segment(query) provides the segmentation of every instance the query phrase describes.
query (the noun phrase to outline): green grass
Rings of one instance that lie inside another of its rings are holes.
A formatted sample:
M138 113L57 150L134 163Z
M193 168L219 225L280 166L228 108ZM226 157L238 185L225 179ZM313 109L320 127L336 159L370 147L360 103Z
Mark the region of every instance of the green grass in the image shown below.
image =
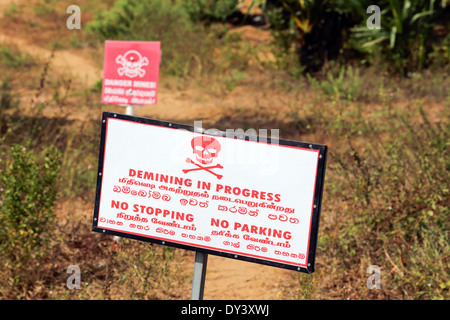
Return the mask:
M0 45L0 63L5 65L14 69L25 68L29 67L34 64L33 58L29 55L25 53L20 52L15 48L11 48L4 45Z

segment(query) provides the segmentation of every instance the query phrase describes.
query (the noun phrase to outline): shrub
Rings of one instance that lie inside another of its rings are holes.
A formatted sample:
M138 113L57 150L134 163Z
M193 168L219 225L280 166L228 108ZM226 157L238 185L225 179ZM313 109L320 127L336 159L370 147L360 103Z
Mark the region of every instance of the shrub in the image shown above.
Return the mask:
M11 92L11 86L10 81L7 75L3 80L0 86L0 135L3 135L7 131L7 127L8 117L5 111L16 108L18 104L18 100L16 100Z
M17 50L12 50L6 46L0 45L0 62L5 65L12 68L17 69L24 67L28 68L32 65L34 64L33 58L27 54L21 52L17 52Z
M350 65L346 68L342 66L336 76L329 70L326 75L326 79L322 80L315 79L308 73L306 75L309 81L314 88L319 89L327 96L336 100L343 99L353 101L358 99L362 95L361 90L361 84L363 83L363 79L360 77L358 68L354 70Z
M396 0L381 0L376 2L365 0L363 1L351 1L342 3L345 6L349 6L356 12L358 12L362 20L362 25L355 30L354 36L358 38L362 49L373 47L369 52L373 56L381 55L389 64L391 71L400 72L406 75L409 71L416 71L428 66L431 62L430 55L433 51L433 45L440 42L443 38L442 33L445 37L445 32L438 32L440 24L445 30L448 18L448 6L446 9L446 1L422 0L408 0L404 1ZM382 11L380 29L375 29L369 30L366 26L367 13L365 12L367 7L373 4L377 4Z
M382 57L387 63L388 71L400 72L406 75L410 72L422 69L430 65L433 61L433 48L437 44L441 43L448 33L448 23L449 7L446 1L424 0L377 0L306 0L302 1L290 0L265 0L265 12L266 18L271 25L279 45L286 48L296 44L296 52L302 65L308 73L320 70L326 61L333 60L343 55L348 51L359 56L366 55L367 59L374 64L379 63L378 59ZM372 5L376 5L381 9L380 28L371 29L367 28L367 19L371 16L367 12L367 8Z
M8 272L9 277L6 283L2 280L2 285L8 286L9 291L22 298L26 291L33 282L36 269L39 268L39 263L45 258L52 234L55 218L53 207L57 195L56 184L61 162L61 154L54 146L47 149L43 163L39 162L36 155L23 146L16 144L10 149L10 159L1 163L0 180L0 199L1 203L0 212L0 254L3 266Z
M318 72L327 61L335 59L340 55L342 47L346 40L347 33L354 24L354 22L343 8L336 10L337 4L337 0L330 1L324 0L307 0L303 1L287 0L274 1L266 0L264 5L266 18L271 25L278 43L288 49L294 41L296 52L299 58L300 64L304 67L306 72Z
M342 255L347 266L359 266L363 259L374 262L386 270L383 277L383 292L388 297L397 297L409 299L441 299L447 294L450 242L448 235L450 216L448 205L450 180L448 151L450 134L449 125L447 121L431 122L423 110L419 108L419 120L401 115L392 114L389 120L375 126L372 121L365 121L360 126L367 127L365 143L361 145L348 139L347 150L334 153L334 157L341 169L343 185L341 189L346 191L347 202L349 214L341 230L347 230L338 236L337 249Z
M206 22L221 21L225 21L227 17L228 17L234 13L238 7L241 1L239 0L187 0L182 2L192 21L197 22L205 21Z

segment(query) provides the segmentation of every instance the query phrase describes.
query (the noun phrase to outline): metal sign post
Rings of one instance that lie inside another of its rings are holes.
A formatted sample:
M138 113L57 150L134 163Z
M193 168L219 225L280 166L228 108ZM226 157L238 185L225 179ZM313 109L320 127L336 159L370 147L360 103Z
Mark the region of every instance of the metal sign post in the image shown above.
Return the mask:
M206 273L208 254L197 251L196 252L194 270L192 284L191 296L191 300L203 300Z
M132 105L126 105L126 114L129 115L134 116L134 106Z

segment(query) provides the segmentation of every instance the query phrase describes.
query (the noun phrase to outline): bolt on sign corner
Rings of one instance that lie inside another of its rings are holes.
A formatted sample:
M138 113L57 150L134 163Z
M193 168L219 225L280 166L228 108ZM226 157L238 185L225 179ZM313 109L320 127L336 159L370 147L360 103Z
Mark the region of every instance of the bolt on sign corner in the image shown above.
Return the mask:
M228 132L215 131L215 135L208 135L207 131L186 125L113 113L105 112L103 116L95 206L93 222L93 231L126 237L211 254L310 273L314 271L314 265L327 151L327 147L323 145L263 137L235 135Z
M151 105L156 104L159 72L159 66L161 57L160 42L134 41L105 41L105 46L102 93L102 103L120 105Z

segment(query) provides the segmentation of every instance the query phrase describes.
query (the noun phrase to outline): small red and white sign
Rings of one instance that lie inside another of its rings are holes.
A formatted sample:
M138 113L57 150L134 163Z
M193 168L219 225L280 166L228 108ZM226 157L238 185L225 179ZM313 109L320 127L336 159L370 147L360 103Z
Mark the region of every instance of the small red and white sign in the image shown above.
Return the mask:
M194 250L202 250L208 253L307 272L313 272L327 146L282 140L273 143L236 139L228 136L223 132L216 136L199 133L189 126L155 120L105 112L103 116L103 123L93 230Z
M160 61L161 57L160 42L130 41L105 41L105 49L103 75L102 98L102 103L108 104L125 105L151 105L156 104Z

